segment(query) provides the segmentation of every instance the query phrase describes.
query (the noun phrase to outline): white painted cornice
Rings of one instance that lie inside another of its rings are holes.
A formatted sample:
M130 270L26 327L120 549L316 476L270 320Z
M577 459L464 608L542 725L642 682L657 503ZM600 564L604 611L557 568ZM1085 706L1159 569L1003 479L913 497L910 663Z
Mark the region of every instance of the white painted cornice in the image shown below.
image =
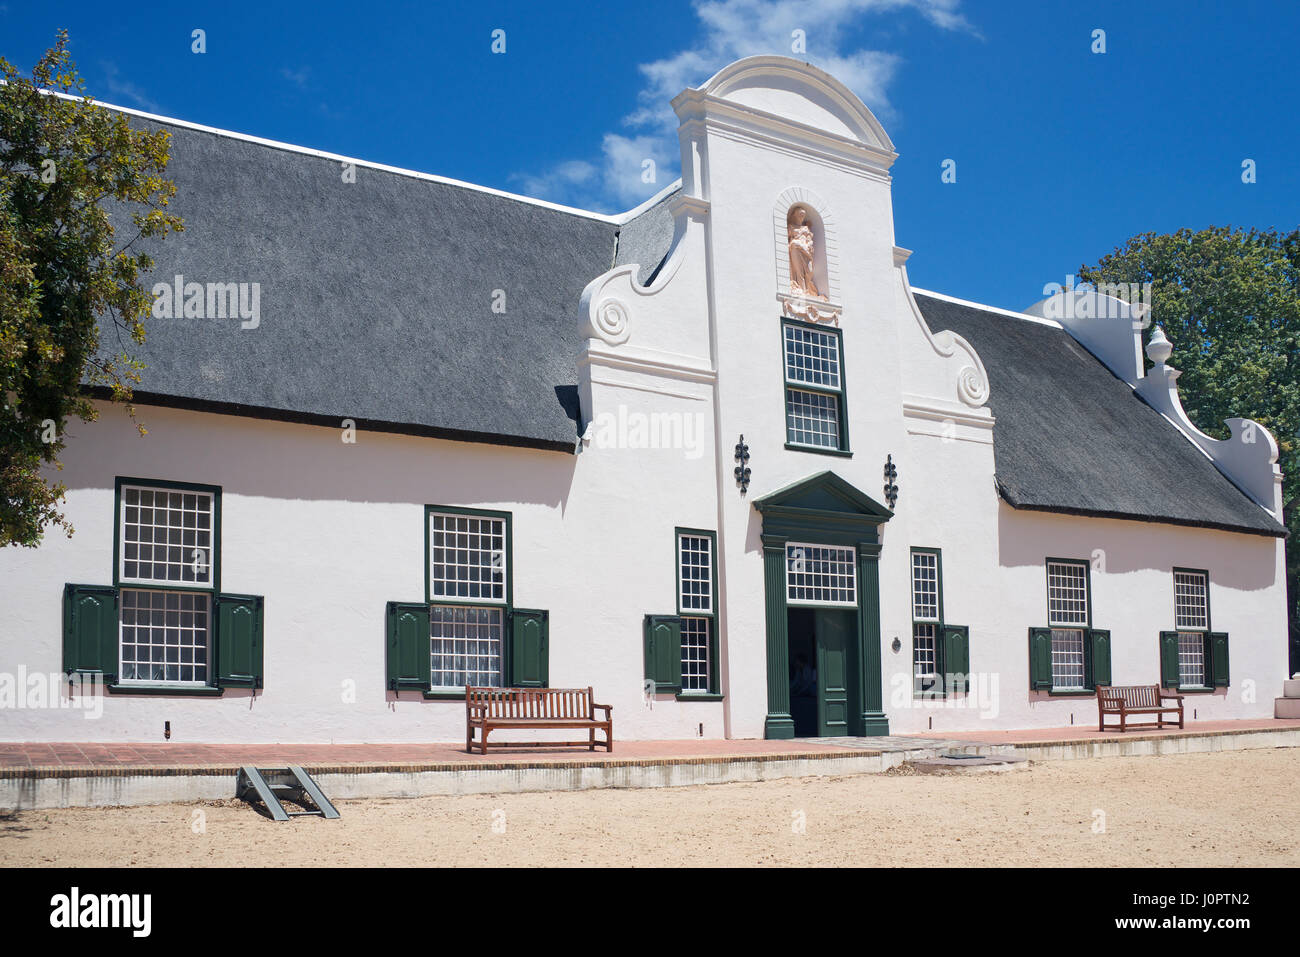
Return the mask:
M680 122L679 137L699 136L705 133L724 136L754 145L781 150L793 155L815 159L828 165L888 180L888 171L898 156L891 150L884 150L780 116L712 97L690 88L673 100Z
M598 339L589 339L578 360L580 366L596 366L683 381L710 384L716 380L716 372L704 361L696 357L653 349L624 346L612 349Z

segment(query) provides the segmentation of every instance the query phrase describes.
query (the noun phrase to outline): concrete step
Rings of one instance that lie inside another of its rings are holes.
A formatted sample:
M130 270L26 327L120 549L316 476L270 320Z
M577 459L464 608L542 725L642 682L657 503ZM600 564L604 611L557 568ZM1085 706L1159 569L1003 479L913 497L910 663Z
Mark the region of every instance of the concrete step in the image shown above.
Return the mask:
M1292 697L1275 698L1275 718L1300 718L1300 698Z
M1283 683L1283 697L1290 699L1300 699L1300 679L1286 679Z

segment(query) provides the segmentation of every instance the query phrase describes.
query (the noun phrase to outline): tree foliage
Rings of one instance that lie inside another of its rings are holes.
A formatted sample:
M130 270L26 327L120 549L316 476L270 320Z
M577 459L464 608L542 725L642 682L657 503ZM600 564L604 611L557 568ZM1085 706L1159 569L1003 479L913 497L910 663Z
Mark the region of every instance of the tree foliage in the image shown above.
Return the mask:
M1293 537L1288 547L1288 576L1292 635L1300 634L1297 622L1300 617L1300 548L1294 536L1300 533L1300 335L1300 232L1213 227L1197 231L1185 228L1167 236L1149 233L1134 237L1092 266L1081 266L1080 278L1089 283L1152 283L1152 327L1161 326L1175 347L1170 363L1183 372L1179 380L1180 394L1189 416L1202 431L1220 438L1229 437L1223 419L1238 416L1255 419L1270 430L1279 443L1287 523Z
M138 278L154 266L150 256L132 247L143 237L161 237L184 226L166 207L176 187L163 176L169 157L169 133L132 129L125 115L95 105L68 54L66 32L61 32L27 77L0 57L0 301L0 544L37 545L49 524L73 532L59 508L66 488L50 479L49 470L58 468L68 419L94 420L97 414L86 387L101 387L116 400L128 403L141 366L126 354L131 343L142 344L149 299ZM133 227L117 237L110 216L116 204L126 204Z

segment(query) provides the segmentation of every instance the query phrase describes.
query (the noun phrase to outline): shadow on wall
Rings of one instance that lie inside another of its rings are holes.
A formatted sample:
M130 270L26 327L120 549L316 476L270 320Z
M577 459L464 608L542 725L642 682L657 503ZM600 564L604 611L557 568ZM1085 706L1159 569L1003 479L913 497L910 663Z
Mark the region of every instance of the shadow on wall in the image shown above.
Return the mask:
M1042 567L1048 557L1088 560L1112 575L1148 570L1170 573L1175 566L1209 567L1214 584L1245 591L1271 589L1276 583L1276 539L1265 536L1148 522L1091 518L1015 509L1000 499L998 507L999 563L1001 567L1024 566Z
M565 510L574 478L577 456L568 453L470 443L447 444L446 440L359 430L349 437L344 429L285 423L245 417L192 412L149 406L137 407L137 418L149 431L142 438L122 408L101 403L98 423L71 422L61 472L56 476L70 489L111 487L113 475L219 484L229 493L278 499L421 504L496 503L536 504Z

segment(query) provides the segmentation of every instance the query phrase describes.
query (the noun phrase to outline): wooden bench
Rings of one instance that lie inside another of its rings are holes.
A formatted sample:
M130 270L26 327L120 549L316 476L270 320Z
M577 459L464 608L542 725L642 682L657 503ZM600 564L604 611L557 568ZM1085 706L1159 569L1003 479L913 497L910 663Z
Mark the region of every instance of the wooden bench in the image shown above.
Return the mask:
M1096 689L1099 711L1099 730L1106 731L1105 716L1110 715L1119 715L1119 731L1127 731L1127 716L1134 714L1157 714L1157 728L1163 728L1165 724L1164 714L1177 714L1177 728L1184 729L1183 695L1167 692L1157 685L1127 686L1114 686L1098 685ZM1165 700L1173 700L1177 705L1163 705Z
M593 703L593 689L503 688L466 686L466 751L472 754L475 743L474 732L478 728L480 735L478 745L481 754L487 754L489 732L503 728L526 729L588 729L588 741L569 742L541 741L507 742L492 742L492 747L577 747L585 745L592 752L598 744L604 746L607 752L612 752L612 706ZM597 741L596 730L604 730L604 741ZM604 712L604 719L597 719L595 713L599 710Z

